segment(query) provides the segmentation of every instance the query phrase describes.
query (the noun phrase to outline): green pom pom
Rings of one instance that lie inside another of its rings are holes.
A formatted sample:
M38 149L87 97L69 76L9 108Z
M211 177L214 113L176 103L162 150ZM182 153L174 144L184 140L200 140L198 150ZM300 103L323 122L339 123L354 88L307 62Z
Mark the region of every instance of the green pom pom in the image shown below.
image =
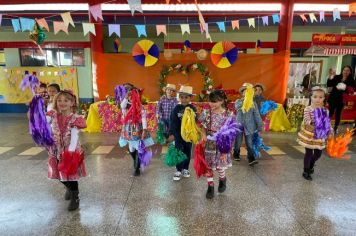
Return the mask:
M174 144L170 144L169 147L167 154L165 156L164 160L165 164L171 167L178 165L178 164L187 159L187 156L181 151L175 148Z
M43 43L46 38L46 34L45 33L44 28L38 26L37 31L38 34L37 43L40 45Z
M160 122L158 124L158 128L156 134L156 143L160 144L162 145L166 143L166 140L164 134L164 129L165 131L164 124Z

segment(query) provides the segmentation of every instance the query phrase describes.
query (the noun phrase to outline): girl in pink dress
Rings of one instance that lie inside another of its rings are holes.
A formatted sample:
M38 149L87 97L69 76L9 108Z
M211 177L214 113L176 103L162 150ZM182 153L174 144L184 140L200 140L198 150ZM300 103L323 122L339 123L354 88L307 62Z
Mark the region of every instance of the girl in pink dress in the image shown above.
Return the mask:
M63 183L66 187L65 200L70 200L68 207L69 212L70 211L78 209L79 205L79 200L78 193L79 195L78 182L79 178L86 176L86 170L84 160L84 151L79 141L78 130L86 127L86 122L83 117L75 113L76 109L76 96L70 91L61 91L54 97L54 109L47 113L47 118L51 125L52 132L54 143L49 149L48 178L53 179L57 179Z
M220 153L217 147L217 142L208 138L217 132L218 132L225 123L228 118L232 118L233 114L227 110L227 98L225 92L222 90L215 90L209 94L209 109L203 110L203 111L199 118L199 123L201 123L203 129L202 132L202 140L205 141L205 148L204 153L208 168L206 175L208 184L208 189L206 194L206 198L210 199L214 197L214 188L213 171L217 171L219 176L219 181L218 192L221 193L226 190L226 180L225 171L227 168L232 166L230 153Z

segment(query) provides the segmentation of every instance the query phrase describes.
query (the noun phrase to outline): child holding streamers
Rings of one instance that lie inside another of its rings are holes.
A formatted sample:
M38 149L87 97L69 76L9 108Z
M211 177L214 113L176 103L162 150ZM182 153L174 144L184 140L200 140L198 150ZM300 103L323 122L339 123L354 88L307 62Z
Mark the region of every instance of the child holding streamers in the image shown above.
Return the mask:
M194 95L193 92L193 88L190 86L182 86L178 92L179 96L180 104L176 105L171 114L170 119L170 135L169 139L170 141L174 139L175 143L175 148L184 154L185 160L176 165L176 171L173 178L174 181L179 181L182 176L186 178L190 177L189 167L191 155L192 143L197 143L199 138L197 132L197 128L195 123L196 119L196 108L190 103Z
M139 90L130 84L125 84L123 87L125 98L121 100L122 119L122 123L123 123L121 135L119 141L119 145L122 147L128 145L129 151L132 157L134 166L134 171L133 176L140 176L141 172L140 169L142 165L141 160L139 156L140 148L143 146L144 149L154 144L154 142L147 130L146 112L143 107L141 103L141 95Z
M80 177L86 176L86 170L84 160L84 151L79 141L79 129L82 129L86 127L86 122L84 118L76 113L76 96L70 91L64 90L66 91L61 91L55 96L53 110L49 111L47 114L52 130L54 144L49 149L48 177L51 179L59 179L66 187L65 200L70 200L68 208L69 211L76 210L79 206L79 196L78 181Z
M208 189L206 194L206 198L210 199L214 197L214 188L213 171L216 170L219 176L219 181L218 192L221 193L226 190L226 182L225 169L232 166L230 154L237 131L237 123L232 113L227 110L227 96L223 90L214 90L209 95L209 109L204 110L200 116L199 121L202 126L202 140L205 145L204 154L207 165L206 175L208 183Z
M300 132L298 133L298 137L297 142L305 148L304 165L303 177L307 180L312 180L311 174L313 174L314 170L315 162L320 158L322 154L322 150L326 147L326 140L329 134L331 134L333 131L331 127L328 111L324 106L325 97L326 93L321 87L317 86L312 88L311 99L311 105L306 107L304 110L304 116Z

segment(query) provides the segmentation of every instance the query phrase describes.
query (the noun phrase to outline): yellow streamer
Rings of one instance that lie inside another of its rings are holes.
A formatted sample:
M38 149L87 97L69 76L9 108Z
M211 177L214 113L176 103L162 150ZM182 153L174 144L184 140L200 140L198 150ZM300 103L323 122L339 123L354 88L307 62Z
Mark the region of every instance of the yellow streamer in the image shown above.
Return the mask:
M198 142L200 138L200 131L196 123L195 119L196 115L194 111L189 107L186 107L182 118L181 133L181 135L184 141L188 142L192 142L194 144L198 143Z
M252 85L248 84L246 89L243 103L242 108L242 112L245 113L249 111L250 109L254 107L253 96L254 98L254 90L252 86Z

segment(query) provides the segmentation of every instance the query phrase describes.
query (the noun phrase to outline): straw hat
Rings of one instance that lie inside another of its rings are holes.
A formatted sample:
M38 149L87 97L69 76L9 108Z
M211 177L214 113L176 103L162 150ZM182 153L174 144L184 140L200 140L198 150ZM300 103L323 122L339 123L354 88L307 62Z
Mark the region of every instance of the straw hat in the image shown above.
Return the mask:
M208 54L208 52L206 50L202 49L200 49L197 53L197 58L200 60L205 60L207 58Z
M241 93L245 90L247 90L245 89L249 86L253 87L253 85L249 83L245 83L242 85L243 86L239 88L239 92Z
M172 84L168 84L163 88L164 92L167 88L172 90L175 91L176 91L176 85Z
M178 93L181 93L190 95L194 96L196 94L193 94L193 87L189 86L182 85L179 90Z

